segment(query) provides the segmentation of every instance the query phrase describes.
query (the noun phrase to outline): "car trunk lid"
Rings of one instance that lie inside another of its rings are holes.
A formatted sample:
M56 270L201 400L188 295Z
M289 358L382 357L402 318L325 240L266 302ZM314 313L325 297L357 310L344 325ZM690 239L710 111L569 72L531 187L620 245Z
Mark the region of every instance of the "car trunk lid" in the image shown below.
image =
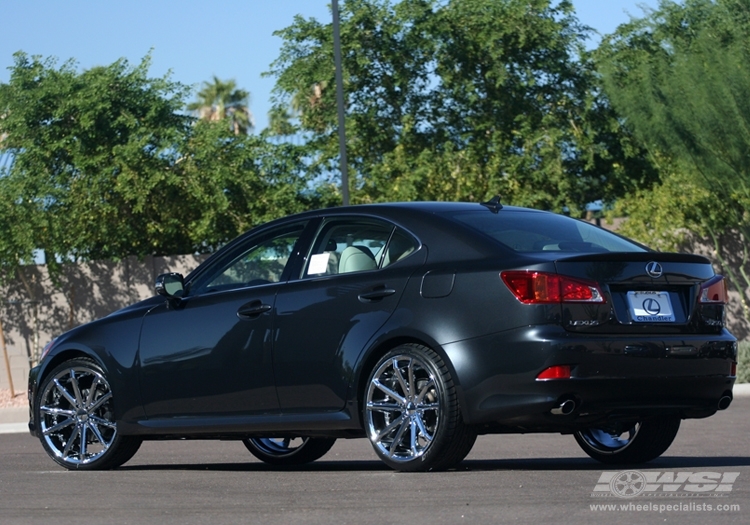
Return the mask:
M712 333L723 328L724 304L720 302L700 303L702 287L716 277L709 260L697 255L649 252L632 252L628 253L603 253L558 257L555 261L556 270L559 274L595 282L601 287L605 298L604 303L563 303L563 325L566 330L577 332L658 334L671 333Z

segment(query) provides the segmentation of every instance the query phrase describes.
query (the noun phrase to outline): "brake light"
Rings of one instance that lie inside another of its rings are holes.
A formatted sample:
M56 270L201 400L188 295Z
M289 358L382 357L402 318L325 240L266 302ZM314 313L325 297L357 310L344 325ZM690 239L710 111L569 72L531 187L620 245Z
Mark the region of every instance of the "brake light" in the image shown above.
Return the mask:
M506 271L501 273L501 277L510 290L519 301L525 304L544 304L574 302L599 303L604 303L605 299L597 283L546 272L520 271Z
M543 380L566 379L571 379L571 365L554 365L556 366L549 367L536 376L536 380Z
M715 304L727 304L728 300L728 294L727 283L723 276L717 275L701 285L699 300L700 303Z

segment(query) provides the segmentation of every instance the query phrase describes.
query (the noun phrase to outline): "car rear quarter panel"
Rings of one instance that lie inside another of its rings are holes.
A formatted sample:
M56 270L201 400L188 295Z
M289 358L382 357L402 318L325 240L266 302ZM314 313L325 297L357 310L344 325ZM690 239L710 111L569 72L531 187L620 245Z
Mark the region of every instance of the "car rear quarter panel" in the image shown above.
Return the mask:
M520 327L559 323L561 312L560 305L524 305L517 301L500 278L500 272L503 267L518 265L521 261L486 258L478 260L447 264L427 265L415 272L410 279L397 309L368 345L368 351L357 357L354 376L356 382L350 392L350 403L356 402L355 394L361 401L369 373L378 357L399 344L412 342L428 346L442 356L458 388L462 406L469 406L463 400L463 382L487 373L486 365L490 362L497 367L497 360L476 359L468 352L448 352L447 349L464 348L460 342L485 340L488 336L502 342L506 334ZM529 369L531 362L537 363L532 356L489 345L481 349L503 355L502 364L506 373ZM549 271L554 268L550 261L527 267ZM437 284L423 284L433 279Z

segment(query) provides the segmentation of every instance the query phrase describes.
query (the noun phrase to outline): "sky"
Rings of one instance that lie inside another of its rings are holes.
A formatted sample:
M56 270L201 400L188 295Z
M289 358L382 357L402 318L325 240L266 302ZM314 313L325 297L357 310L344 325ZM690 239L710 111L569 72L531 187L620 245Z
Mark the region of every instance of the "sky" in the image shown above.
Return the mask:
M214 75L223 80L234 79L239 87L251 92L250 108L255 118L257 132L266 127L274 79L260 76L278 56L282 40L272 33L290 25L297 14L327 23L331 21L330 0L215 0L199 2L192 0L0 0L0 82L8 82L15 52L23 51L30 55L58 58L60 64L73 58L81 69L110 64L123 57L135 66L152 49L151 77L161 77L171 71L171 79L199 89L204 81L210 81ZM643 14L642 7L656 7L658 0L572 0L580 21L603 35L613 32L617 26ZM599 41L598 35L589 43L593 48Z

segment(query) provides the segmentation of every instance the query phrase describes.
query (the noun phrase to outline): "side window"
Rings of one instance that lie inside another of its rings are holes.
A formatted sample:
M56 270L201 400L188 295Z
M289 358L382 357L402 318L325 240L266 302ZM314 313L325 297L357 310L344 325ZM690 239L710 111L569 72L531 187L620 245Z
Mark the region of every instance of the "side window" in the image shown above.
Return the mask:
M382 221L358 219L334 220L325 223L318 235L302 277L309 277L350 273L374 270L389 265L411 253L417 246L411 237L401 232L393 225Z
M383 268L405 258L418 248L418 244L412 237L402 230L397 228L393 233L384 251L381 267Z
M258 285L279 282L295 246L305 227L302 223L269 234L260 239L223 264L218 266L216 270L203 278L197 283L197 293L213 292Z

